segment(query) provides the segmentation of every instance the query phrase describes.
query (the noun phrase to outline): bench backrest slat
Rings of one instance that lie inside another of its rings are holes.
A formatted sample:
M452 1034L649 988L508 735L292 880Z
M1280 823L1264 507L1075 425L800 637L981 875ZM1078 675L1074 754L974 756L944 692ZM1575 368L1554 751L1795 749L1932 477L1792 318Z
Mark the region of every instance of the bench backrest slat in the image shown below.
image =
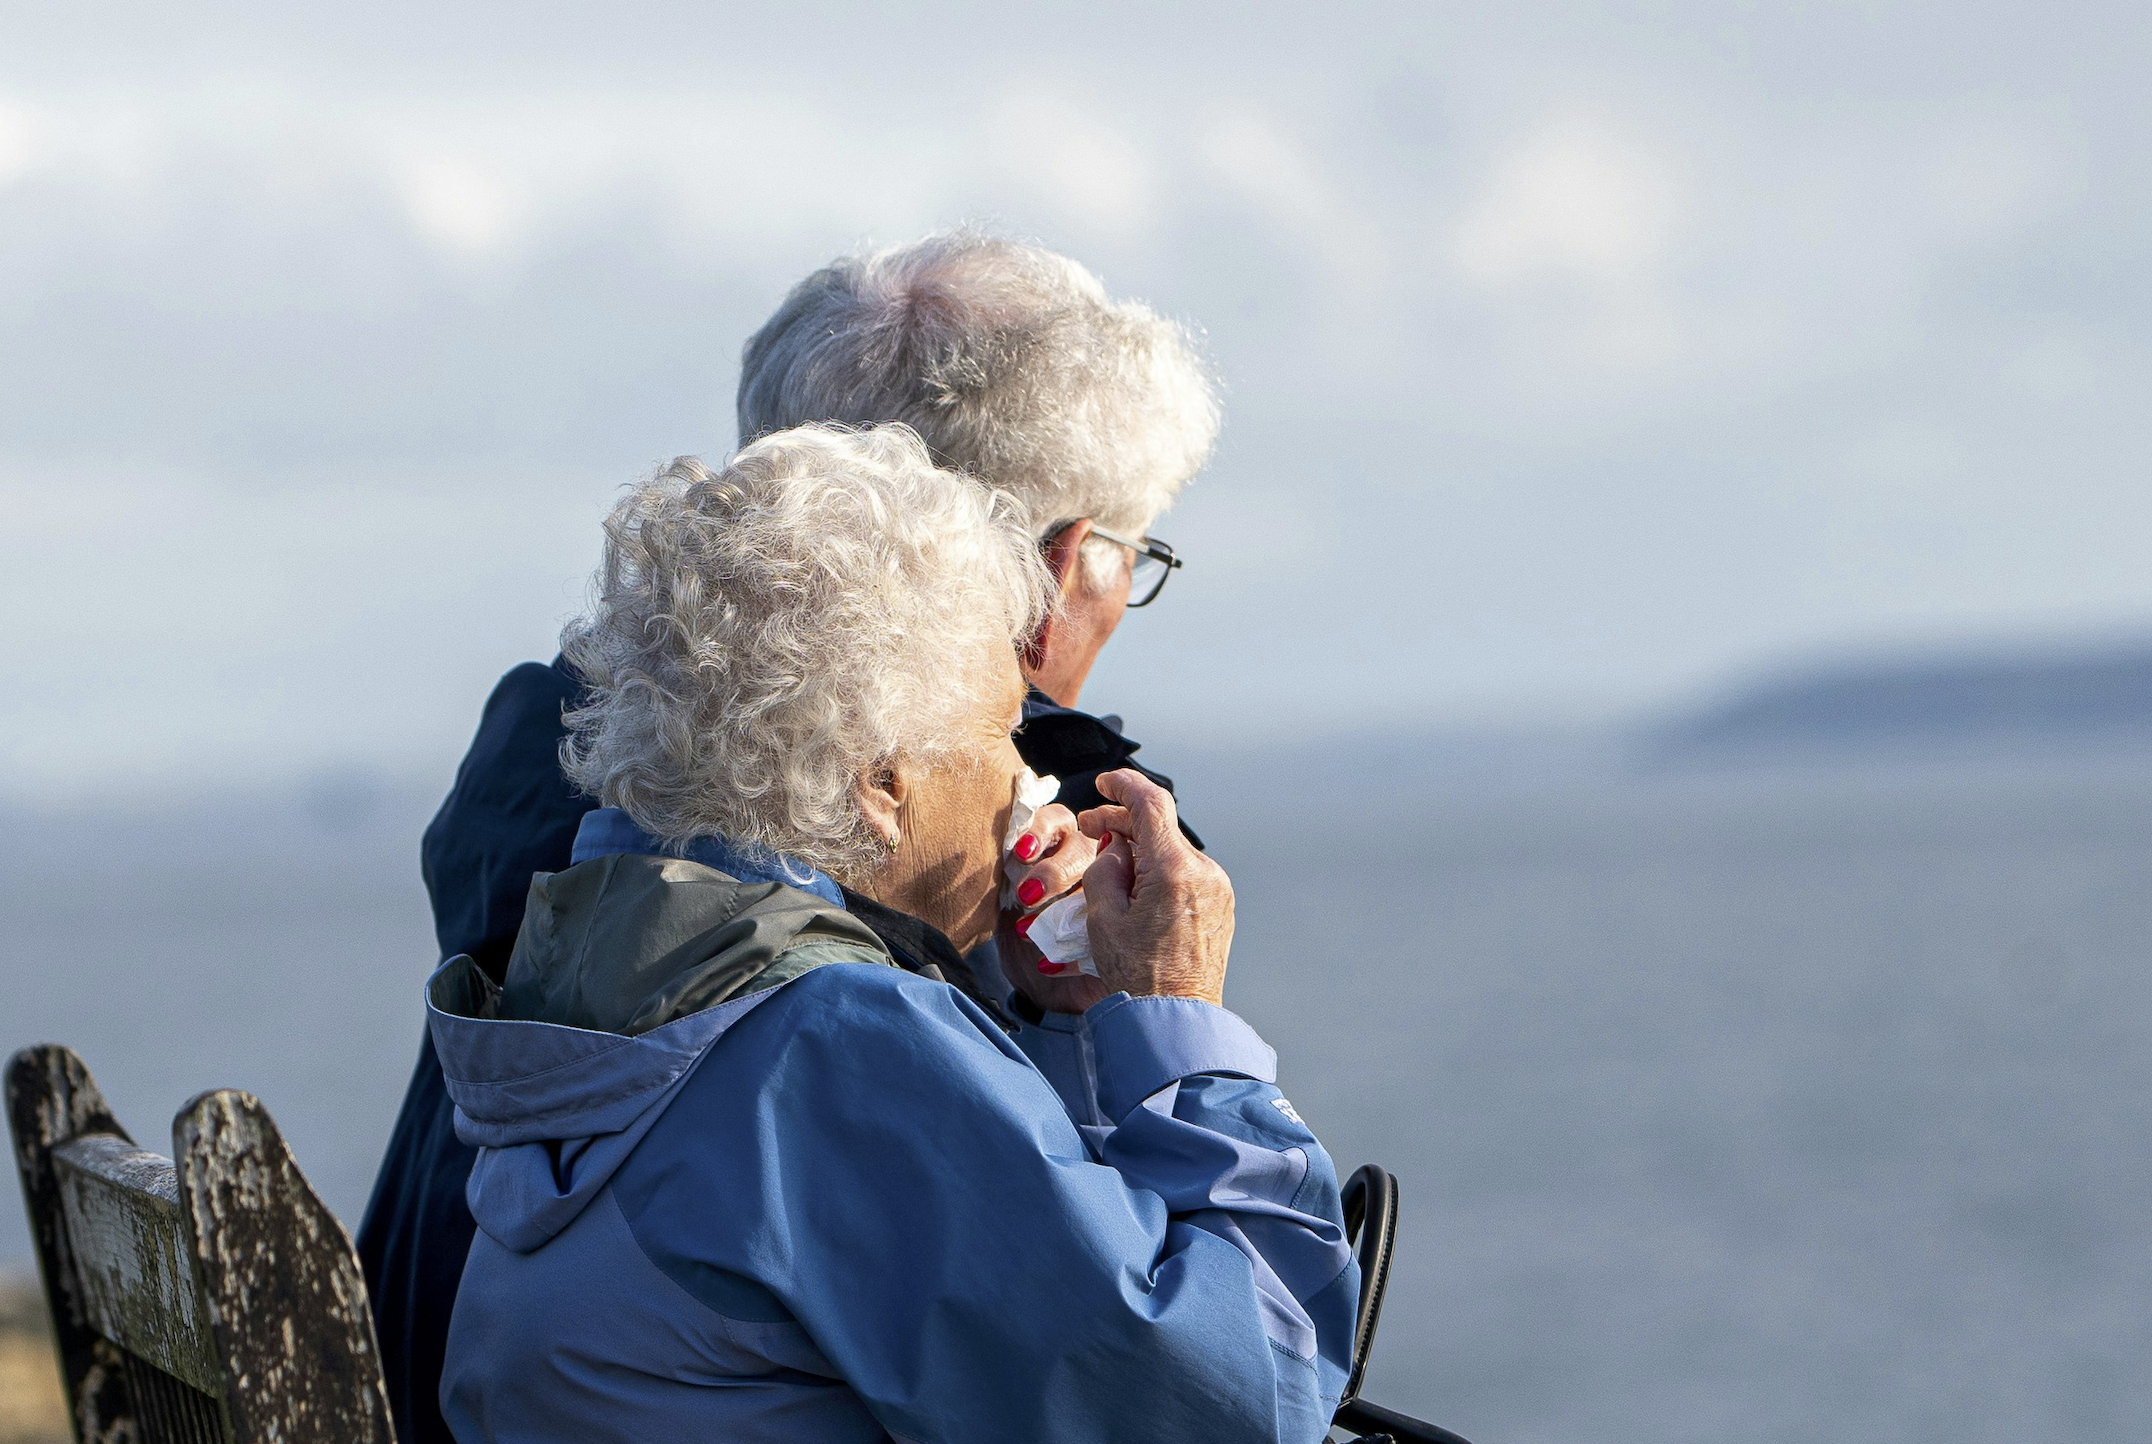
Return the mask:
M396 1444L375 1330L362 1272L349 1236L303 1175L266 1110L254 1096L234 1089L198 1095L174 1120L174 1146L195 1271L228 1372L225 1400L239 1441L333 1441L337 1444Z
M209 1395L223 1396L222 1368L195 1282L172 1162L109 1135L93 1135L66 1142L53 1150L63 1218L73 1248L86 1321L103 1337Z

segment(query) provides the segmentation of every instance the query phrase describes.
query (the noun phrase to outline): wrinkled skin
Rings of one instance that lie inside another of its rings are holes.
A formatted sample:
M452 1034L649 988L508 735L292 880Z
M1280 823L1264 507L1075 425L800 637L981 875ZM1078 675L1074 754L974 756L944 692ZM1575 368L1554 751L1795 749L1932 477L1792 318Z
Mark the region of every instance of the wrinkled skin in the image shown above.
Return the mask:
M1102 578L1094 574L1094 568L1081 564L1080 550L1093 531L1090 519L1079 520L1054 537L1046 550L1046 560L1058 588L1052 613L1026 650L1025 669L1029 682L1061 706L1077 707L1081 691L1101 651L1125 615L1131 588L1133 555L1123 548L1114 549L1119 560Z
M1125 770L1101 775L1097 785L1109 804L1070 820L1064 807L1043 808L1028 831L1042 840L1032 865L1015 867L1012 879L1039 881L1038 899L1023 910L1030 917L1078 878L1086 894L1092 954L1101 976L1094 978L1069 970L1043 974L1038 953L1020 938L1016 918L1005 918L999 936L1006 975L1044 1009L1079 1012L1113 992L1195 998L1220 1006L1234 923L1234 895L1229 877L1216 862L1190 845L1180 831L1172 795L1137 773ZM1065 819L1076 825L1071 838Z
M960 951L968 952L993 934L998 906L1002 844L1013 804L1016 780L1025 767L1009 736L1019 720L1024 684L1014 652L998 652L991 665L999 687L961 748L922 760L900 756L855 785L855 800L870 828L897 843L874 873L859 882L859 890L881 903L913 915L942 931Z

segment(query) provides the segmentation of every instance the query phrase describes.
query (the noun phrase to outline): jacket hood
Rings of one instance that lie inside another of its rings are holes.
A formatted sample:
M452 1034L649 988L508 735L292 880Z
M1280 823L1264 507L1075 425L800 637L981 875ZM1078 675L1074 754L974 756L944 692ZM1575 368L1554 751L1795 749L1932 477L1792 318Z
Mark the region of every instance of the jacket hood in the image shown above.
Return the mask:
M479 1225L509 1249L528 1253L566 1227L611 1178L718 1037L788 980L826 962L891 962L873 932L838 908L784 884L740 881L694 862L638 854L614 854L535 878L505 984L496 986L467 955L448 960L428 982L428 1017L461 1140L482 1150L466 1191Z

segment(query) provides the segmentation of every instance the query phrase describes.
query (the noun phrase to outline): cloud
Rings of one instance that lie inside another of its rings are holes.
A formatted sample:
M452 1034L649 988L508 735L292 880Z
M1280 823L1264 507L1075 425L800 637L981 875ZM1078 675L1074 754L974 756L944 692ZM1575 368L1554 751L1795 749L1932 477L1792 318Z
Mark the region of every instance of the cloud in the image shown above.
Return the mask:
M1381 226L1347 192L1337 178L1337 168L1294 133L1279 117L1252 103L1241 101L1216 105L1196 123L1194 153L1211 178L1258 212L1274 231L1291 241L1332 279L1350 292L1378 290L1394 264Z
M1595 122L1564 117L1541 125L1502 154L1456 228L1454 257L1462 274L1491 289L1547 280L1575 281L1606 289L1633 287L1661 273L1683 229L1683 198L1678 165L1663 147L1652 147Z
M477 165L439 154L412 157L394 176L395 186L417 231L427 240L456 253L481 257L498 254L515 239L527 220L528 204L503 177Z
M1484 318L1506 386L1537 391L1543 402L1582 411L1603 403L1634 404L1641 389L1673 383L1712 328L1707 307L1684 289L1678 261L1697 233L1687 164L1676 146L1605 118L1558 110L1527 123L1494 149L1451 216L1435 260Z
M38 158L33 118L24 107L0 101L0 188L31 171Z
M661 455L725 447L736 347L796 277L837 252L969 218L1004 224L1093 261L1115 286L1201 324L1229 388L1226 449L1172 521L1188 575L1110 651L1100 678L1140 715L1279 726L1278 676L1328 668L1307 705L1335 721L1567 691L1641 696L1764 640L1911 614L1874 559L1950 527L1967 540L1922 570L1921 617L2152 602L2133 527L2152 441L2132 404L2152 366L2132 261L2152 223L2134 176L2136 92L2055 105L2037 74L1965 95L1919 74L1760 57L1752 74L1674 45L1654 26L1602 20L1593 40L1456 38L1406 54L1393 26L1321 55L1254 29L1232 50L1113 49L1110 63L1054 65L983 45L971 61L879 51L842 73L823 49L771 45L752 64L499 56L479 70L259 63L0 70L0 506L0 609L17 618L43 677L9 702L15 769L53 784L131 754L141 769L218 755L455 752L490 669L543 650L578 581L609 490ZM388 735L361 718L358 676L390 676L442 703ZM172 633L172 660L140 673L97 652L101 638L148 615ZM262 559L317 557L337 537L333 565L278 569ZM170 722L152 739L130 721L147 704Z
M1123 240L1138 235L1157 221L1161 207L1161 166L1152 146L1125 127L1100 114L1099 108L1052 89L1029 86L1004 90L986 112L984 126L987 148L997 164L1017 185L1040 196L1072 221Z
M2074 160L2058 145L2023 126L1987 119L1949 127L1925 159L1919 186L1944 231L1969 239L1985 239L2016 232L2049 212L2074 189Z

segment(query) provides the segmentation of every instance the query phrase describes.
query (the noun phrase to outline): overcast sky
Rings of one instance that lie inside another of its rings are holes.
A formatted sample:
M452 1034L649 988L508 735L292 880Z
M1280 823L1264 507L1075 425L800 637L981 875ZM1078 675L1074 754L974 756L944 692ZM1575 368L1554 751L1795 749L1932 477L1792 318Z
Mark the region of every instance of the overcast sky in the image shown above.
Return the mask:
M1154 740L1620 714L1674 703L1748 667L1852 644L2152 631L2148 30L2141 5L970 6L845 8L426 4L343 7L0 6L0 657L0 794L37 795L352 767L446 773L500 670L549 652L596 556L597 522L619 485L671 454L727 452L738 345L793 280L840 251L975 218L1068 250L1128 293L1199 325L1229 391L1220 456L1157 528L1189 561L1158 607L1130 617L1085 698Z

